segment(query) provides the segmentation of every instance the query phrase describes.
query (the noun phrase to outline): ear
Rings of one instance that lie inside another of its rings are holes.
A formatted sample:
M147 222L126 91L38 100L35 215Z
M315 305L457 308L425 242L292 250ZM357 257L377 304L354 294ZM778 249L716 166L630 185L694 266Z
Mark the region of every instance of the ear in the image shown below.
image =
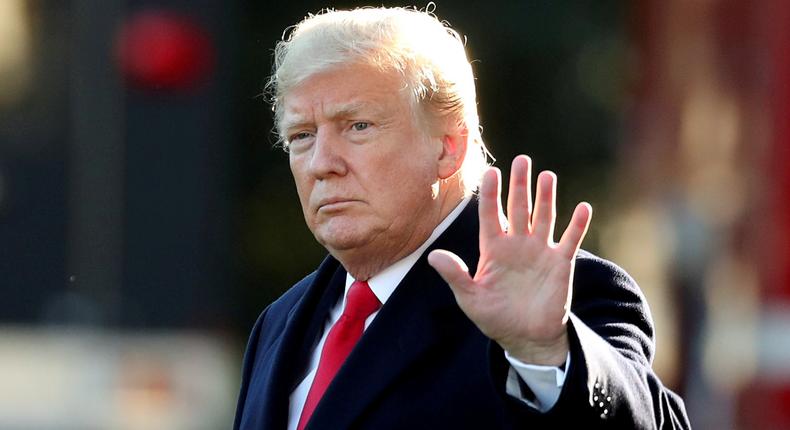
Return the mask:
M465 127L459 127L453 129L450 134L443 135L441 139L442 147L442 151L438 160L438 175L439 179L447 179L454 175L460 170L466 155L468 134Z

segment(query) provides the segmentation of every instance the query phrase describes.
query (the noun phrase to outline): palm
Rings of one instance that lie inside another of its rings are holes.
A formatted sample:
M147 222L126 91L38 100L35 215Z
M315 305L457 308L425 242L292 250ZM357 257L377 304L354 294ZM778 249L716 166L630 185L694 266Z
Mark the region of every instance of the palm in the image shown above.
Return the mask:
M472 320L477 322L483 332L491 338L504 340L521 336L537 340L557 338L560 324L550 324L563 322L568 294L568 283L570 275L570 263L559 258L554 250L544 246L543 249L528 237L514 238L505 234L481 244L481 254L477 272L473 280L475 287L472 294L458 296L459 304Z
M530 162L526 156L519 156L513 162L508 203L508 229L503 229L499 220L501 211L499 173L494 168L486 174L480 191L480 258L474 279L468 275L458 257L446 251L434 251L430 257L431 263L450 285L461 308L485 335L496 341L512 354L534 361L556 361L562 350L562 345L567 345L566 326L568 316L575 255L586 232L591 216L591 208L585 202L577 206L570 224L559 243L554 243L553 236L555 213L555 176L547 171L539 175L537 196L534 212L531 205Z

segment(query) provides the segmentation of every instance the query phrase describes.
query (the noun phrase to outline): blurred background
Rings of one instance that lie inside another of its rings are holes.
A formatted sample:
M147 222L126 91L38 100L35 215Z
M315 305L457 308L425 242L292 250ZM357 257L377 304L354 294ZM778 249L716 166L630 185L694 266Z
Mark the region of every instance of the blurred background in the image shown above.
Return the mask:
M347 8L361 2L209 0L0 0L0 429L223 429L231 426L247 332L263 308L318 264L324 254L304 225L284 152L273 147L271 111L260 95L271 66L272 49L286 27L324 7ZM790 57L790 3L784 0L600 0L596 2L493 0L479 3L439 0L435 12L465 36L476 74L483 135L505 173L514 154L529 153L538 167L559 173L560 225L578 200L589 200L597 211L585 247L619 263L637 279L648 297L657 325L658 353L654 366L666 384L684 395L693 426L704 429L790 428Z

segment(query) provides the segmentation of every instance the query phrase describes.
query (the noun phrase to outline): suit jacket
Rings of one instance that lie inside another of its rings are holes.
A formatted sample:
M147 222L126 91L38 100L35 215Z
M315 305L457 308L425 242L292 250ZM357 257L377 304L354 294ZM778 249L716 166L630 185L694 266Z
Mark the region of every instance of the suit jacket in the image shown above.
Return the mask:
M652 321L644 298L633 279L616 265L583 251L577 255L570 325L571 361L560 397L552 409L544 414L505 393L508 365L501 347L483 335L457 305L449 287L428 263L426 256L433 249L447 249L459 255L474 272L479 257L477 204L473 200L454 222L419 259L377 315L338 372L312 416L306 429L489 429L534 428L581 423L587 427L626 428L690 428L682 400L663 386L650 367L654 349ZM329 311L343 293L346 271L332 256L263 311L252 331L246 351L234 428L243 430L286 429L290 394L304 377L310 354L319 340Z

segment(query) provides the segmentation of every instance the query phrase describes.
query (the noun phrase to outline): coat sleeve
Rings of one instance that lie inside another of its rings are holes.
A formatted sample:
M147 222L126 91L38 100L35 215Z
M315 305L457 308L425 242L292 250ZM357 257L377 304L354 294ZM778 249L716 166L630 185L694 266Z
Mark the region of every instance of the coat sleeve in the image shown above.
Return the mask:
M515 428L520 428L519 423L539 421L546 426L580 424L593 428L666 429L688 429L690 426L682 399L663 385L651 368L655 345L652 319L645 298L632 278L616 265L585 252L577 259L569 330L571 362L559 399L552 409L543 414L506 394L504 398ZM493 375L496 384L503 383L507 368L501 350L491 352ZM492 350L499 348L493 344Z

